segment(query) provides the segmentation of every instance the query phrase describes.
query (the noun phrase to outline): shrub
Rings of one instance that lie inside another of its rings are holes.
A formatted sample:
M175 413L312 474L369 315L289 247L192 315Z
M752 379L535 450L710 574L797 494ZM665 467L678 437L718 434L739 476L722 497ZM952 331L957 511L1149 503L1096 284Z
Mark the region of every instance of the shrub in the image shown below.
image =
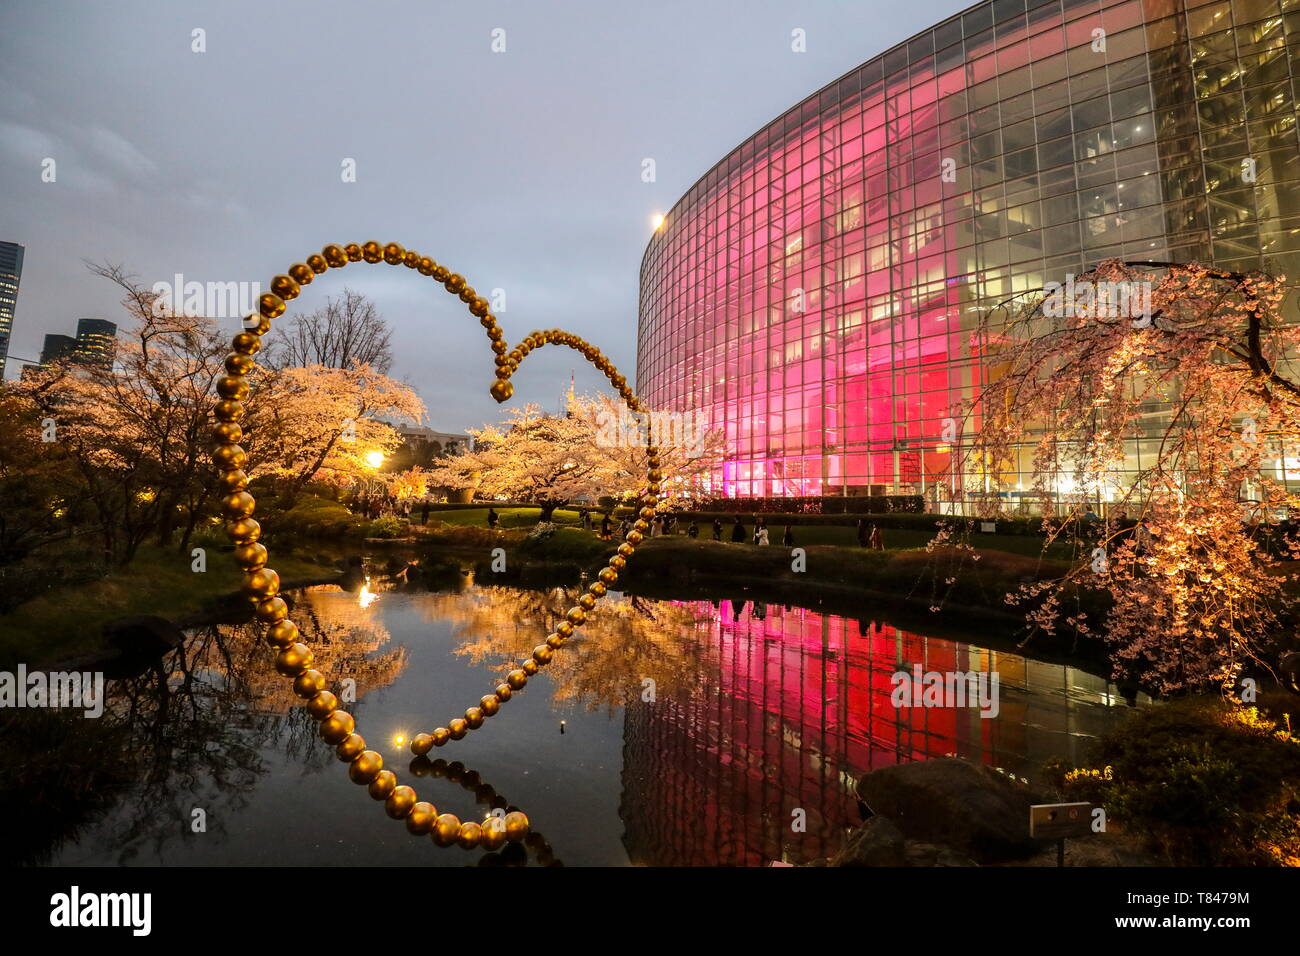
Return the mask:
M393 539L403 536L406 530L406 522L394 516L384 515L368 523L365 527L365 536L371 538Z
M1071 772L1059 765L1044 770L1068 798L1092 800L1105 807L1108 817L1145 836L1151 848L1178 865L1300 865L1300 741L1254 708L1236 707L1215 698L1188 698L1138 711L1121 727L1098 740L1090 757L1095 771Z

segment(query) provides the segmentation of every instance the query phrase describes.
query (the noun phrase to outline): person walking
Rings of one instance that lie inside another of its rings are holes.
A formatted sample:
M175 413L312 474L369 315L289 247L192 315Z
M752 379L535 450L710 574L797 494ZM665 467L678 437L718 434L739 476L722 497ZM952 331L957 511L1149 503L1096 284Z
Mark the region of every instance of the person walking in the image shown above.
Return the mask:
M719 517L715 517L713 523L712 540L720 542L722 540L723 524Z
M756 544L760 546L768 546L770 542L769 539L769 529L764 525L759 528L756 534Z
M692 520L687 529L687 536L693 539L697 538L699 533L699 529L695 520Z
M427 526L429 513L430 513L430 502L427 497L422 501L421 510L421 524Z
M794 538L792 532L792 526L789 524L785 524L782 539L782 545L786 547L792 547L794 544Z
M860 547L870 547L870 533L865 519L858 518L856 528L856 537Z
M495 512L494 508L490 506L488 510L487 519L487 524L490 529L495 529L499 522L499 515Z
M586 531L593 531L593 526L591 516L588 510L584 509L581 513L581 520L582 528Z
M882 533L879 527L873 523L871 526L869 538L869 548L876 550L884 550Z
M736 515L731 533L731 541L734 543L743 543L746 539L746 531L745 527L741 522L740 517Z
M601 527L601 538L604 540L610 540L612 536L612 522L611 517L607 512L602 516Z

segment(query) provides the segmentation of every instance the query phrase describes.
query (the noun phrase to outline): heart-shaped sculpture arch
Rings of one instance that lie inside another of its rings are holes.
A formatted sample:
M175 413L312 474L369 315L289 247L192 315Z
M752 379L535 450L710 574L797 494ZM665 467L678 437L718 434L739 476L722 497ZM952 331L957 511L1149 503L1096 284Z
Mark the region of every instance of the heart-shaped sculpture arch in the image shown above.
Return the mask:
M319 274L360 261L408 267L441 283L449 293L457 295L484 327L495 355L496 379L489 391L499 403L508 400L514 391L510 379L529 352L547 345L564 345L579 351L606 376L633 414L644 412L643 406L618 370L600 351L580 337L562 330L533 331L511 350L485 301L463 278L425 256L394 243L329 244L271 281L270 290L259 298L259 313L249 317L248 328L234 337L231 354L225 360L226 375L218 379L214 457L236 561L245 574L242 589L255 605L255 618L266 627L265 638L277 651L275 667L293 682L294 690L318 724L320 735L348 765L349 777L384 803L388 816L406 821L407 830L416 835L431 833L436 843L493 849L526 838L530 825L522 812L478 823L460 821L451 814L438 815L432 804L419 801L413 788L403 785L357 732L354 719L327 688L325 676L312 668L313 656L290 617L287 603L279 596L280 578L267 564L267 548L259 542L262 526L252 517L257 502L249 492L240 422L250 387L247 376L255 368L261 340L292 299ZM617 579L656 512L662 478L659 449L647 443L647 489L635 523L616 553L559 625L506 680L458 718L412 740L411 749L419 757L478 728L550 661Z

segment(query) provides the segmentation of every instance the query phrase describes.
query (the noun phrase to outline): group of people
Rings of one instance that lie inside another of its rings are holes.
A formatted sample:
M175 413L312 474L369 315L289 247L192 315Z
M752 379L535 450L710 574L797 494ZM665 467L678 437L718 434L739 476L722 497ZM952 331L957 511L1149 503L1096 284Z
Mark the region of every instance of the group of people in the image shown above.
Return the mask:
M351 510L356 514L372 521L384 515L393 515L410 520L413 514L418 513L422 524L427 524L432 502L427 498L417 501L409 498L400 500L388 493L359 494L351 501Z

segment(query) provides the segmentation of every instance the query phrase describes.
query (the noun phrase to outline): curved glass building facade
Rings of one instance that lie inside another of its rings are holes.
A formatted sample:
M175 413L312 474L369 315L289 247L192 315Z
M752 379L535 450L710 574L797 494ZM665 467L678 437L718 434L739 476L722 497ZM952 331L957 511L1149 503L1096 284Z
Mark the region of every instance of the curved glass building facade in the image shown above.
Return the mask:
M969 345L980 310L1113 258L1189 262L1300 275L1300 0L995 0L977 5L876 57L798 104L733 150L673 206L645 252L641 269L637 391L655 408L699 414L726 434L726 457L709 488L718 497L915 494L942 501L951 459L942 426L987 375Z

